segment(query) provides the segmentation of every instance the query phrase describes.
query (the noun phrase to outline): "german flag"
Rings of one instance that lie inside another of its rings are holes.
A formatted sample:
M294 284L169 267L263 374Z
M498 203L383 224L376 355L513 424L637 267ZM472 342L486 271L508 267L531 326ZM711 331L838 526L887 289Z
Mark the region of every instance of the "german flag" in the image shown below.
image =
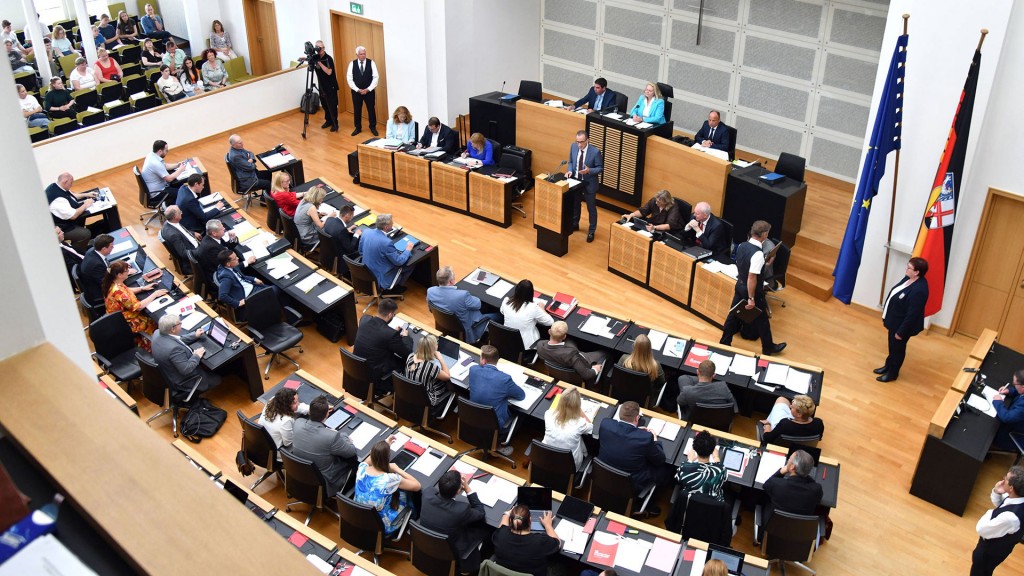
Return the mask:
M925 307L925 316L933 315L941 309L949 257L961 184L964 180L963 172L981 60L980 46L975 52L931 190L912 255L922 257L929 262L929 271L925 278L929 288L929 298Z

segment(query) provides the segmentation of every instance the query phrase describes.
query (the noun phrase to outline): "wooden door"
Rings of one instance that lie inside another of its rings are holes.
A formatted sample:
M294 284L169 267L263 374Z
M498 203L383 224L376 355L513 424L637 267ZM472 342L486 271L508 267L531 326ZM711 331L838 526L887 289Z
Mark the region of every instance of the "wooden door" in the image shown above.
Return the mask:
M259 76L280 70L281 66L274 0L244 0L243 6L248 43L251 70L254 76Z
M975 338L986 328L998 330L1000 343L1015 349L1024 349L1024 237L1020 232L1020 223L1024 221L1024 198L996 189L990 189L986 201L953 324L956 331Z
M376 91L375 108L378 125L382 128L390 116L390 112L387 100L387 85L383 27L382 23L355 16L332 11L331 18L333 44L331 53L335 60L340 88L339 101L339 113L353 113L353 108L350 90L347 85L346 77L349 65L355 58L355 47L364 46L367 51L367 58L373 61L377 66L379 77ZM420 120L421 128L426 123Z

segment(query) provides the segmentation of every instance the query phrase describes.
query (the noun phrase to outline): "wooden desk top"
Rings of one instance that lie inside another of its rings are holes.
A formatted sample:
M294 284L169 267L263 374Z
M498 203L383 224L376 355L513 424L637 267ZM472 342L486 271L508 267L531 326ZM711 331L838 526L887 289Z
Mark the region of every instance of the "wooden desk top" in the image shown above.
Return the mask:
M998 339L998 332L992 329L986 328L979 337L977 341L968 356L983 361L987 355L993 344Z
M130 409L137 409L137 401L126 392L108 375L103 375L99 377L99 381L113 394Z
M463 456L458 459L476 468L481 471L494 475L509 481L518 486L522 486L526 485L526 480L510 472L505 471L495 467L469 456Z
M172 445L190 460L192 461L212 477L216 478L222 475L220 468L215 465L192 447L186 443L183 439L179 438L174 441Z
M624 516L610 511L606 511L605 516L608 520L620 523L630 527L676 543L681 543L681 535L649 524L636 519Z
M457 457L458 451L448 445L439 442L434 439L411 429L406 426L402 426L398 431L414 439L418 442L429 445L431 449L436 450L449 456L454 458Z
M361 415L366 416L389 428L396 428L397 422L387 417L373 409L365 405L361 404L359 399L346 393L342 396L347 405L351 406L358 411Z
M294 373L304 379L330 396L336 398L344 398L344 393L327 384L318 378L307 372L305 370L299 369Z
M275 519L285 524L294 530L302 534L319 545L328 550L333 552L338 548L337 544L331 539L310 527L305 525L302 521L298 520L285 511L279 511L274 516Z

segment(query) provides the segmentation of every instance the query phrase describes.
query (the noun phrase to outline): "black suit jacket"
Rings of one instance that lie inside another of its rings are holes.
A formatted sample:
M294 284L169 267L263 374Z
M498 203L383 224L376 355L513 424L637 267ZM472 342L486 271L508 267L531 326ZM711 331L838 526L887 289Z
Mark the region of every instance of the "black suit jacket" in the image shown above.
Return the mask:
M101 284L106 273L107 265L103 257L93 248L89 248L86 253L79 267L79 277L80 287L85 296L87 301L91 304L101 304L104 300L105 295L102 292Z
M588 108L600 112L613 109L616 105L616 94L613 90L606 88L602 97L601 108L597 110L596 105L597 96L592 85L587 94L582 98L576 101L573 105L577 108L581 107L583 104L587 104Z
M475 493L467 494L468 502L445 498L439 495L436 488L429 488L422 494L422 507L419 521L424 527L448 536L452 540L457 553L460 559L466 558L479 544L482 540L480 535L469 529L472 524L483 522L485 515L485 508Z
M402 337L400 332L392 328L382 318L366 315L360 321L353 350L354 354L368 360L375 382L379 384L390 379L390 375L393 370L398 370L404 372L405 360L412 352L413 341L410 336Z
M640 491L656 480L656 469L665 464L665 454L662 446L651 433L628 423L622 422L610 417L602 421L599 430L599 458L611 466L630 474L635 493Z
M223 241L215 239L209 236L204 236L195 250L194 254L208 282L208 285L216 286L215 275L220 264L218 260L218 255L223 249L234 250L237 246L237 242ZM221 240L226 240L226 234Z
M187 256L188 253L194 250L193 245L178 228L169 223L165 223L160 232L160 237L168 251L177 258L183 269L183 274L192 274L191 266Z
M324 225L324 232L331 237L331 240L339 256L358 254L359 238L355 237L353 233L348 231L346 224L339 218L332 217L327 219Z
M823 487L809 476L803 477L795 475L789 477L777 472L765 482L763 488L769 499L763 521L765 525L772 512L776 509L795 514L806 515L814 515L823 496Z
M710 139L712 142L711 148L723 151L728 152L730 147L730 133L728 128L725 124L720 122L715 129L714 134ZM694 140L699 143L708 139L711 132L711 128L706 120L699 131L694 135Z
M888 304L883 321L884 326L891 331L895 331L900 337L905 339L916 335L924 329L924 308L929 296L929 289L925 279L920 278L904 289L896 297L892 295L894 290L905 283L910 277L905 277L891 289L887 298Z
M454 153L458 146L458 139L457 135L452 129L441 123L438 135L438 143L439 147L445 150L448 154ZM424 130L423 134L419 142L424 147L429 147L431 143L433 135L428 126Z
M181 225L187 229L200 233L204 232L207 220L217 215L219 211L215 208L205 210L197 198L188 187L187 184L183 184L179 189L176 196L176 204L181 209L182 213Z
M719 262L731 263L731 240L728 235L728 229L719 218L711 214L705 224L705 230L701 237L701 246L712 251L712 257ZM697 244L696 234L691 228L686 228L683 234L683 240L689 247ZM691 214L690 221L695 217Z

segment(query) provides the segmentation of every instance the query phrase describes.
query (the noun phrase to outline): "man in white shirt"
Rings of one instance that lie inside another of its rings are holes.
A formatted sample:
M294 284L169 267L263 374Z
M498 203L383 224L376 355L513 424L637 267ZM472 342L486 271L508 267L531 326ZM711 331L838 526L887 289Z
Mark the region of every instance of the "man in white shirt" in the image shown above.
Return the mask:
M379 77L376 65L372 60L367 59L365 47L359 45L356 49L356 58L349 65L346 77L352 94L354 109L354 130L351 135L355 136L360 133L362 128L362 106L366 104L370 132L375 136L379 136L376 129L375 92Z
M160 240L164 243L168 250L178 261L182 269L182 274L191 274L191 266L186 254L199 246L200 234L188 230L181 225L182 211L175 205L169 205L165 211L165 223L159 234Z
M24 56L28 56L34 53L33 48L27 48L21 43L16 34L12 29L12 23L8 20L4 19L0 24L2 31L0 31L0 40L12 42L12 47Z
M151 153L146 156L141 172L142 177L147 186L151 198L163 192L168 188L172 186L186 169L187 163L183 161L173 164L165 162L165 158L169 150L168 144L162 140L156 140L153 145Z
M986 512L977 523L976 530L980 536L972 557L971 576L991 576L995 568L1007 558L1024 534L1024 466L1015 466L1010 468L1005 477L994 485L990 498L995 509Z
M84 252L88 247L92 234L84 225L87 210L95 201L97 193L74 193L70 190L74 182L74 177L69 173L62 173L58 177L56 182L49 185L45 191L51 214L55 225L63 231L65 239L69 242L80 252Z
M731 310L726 319L720 344L731 345L734 334L740 330L743 323L738 314L741 309L752 310L756 307L761 311L749 322L758 332L762 347L762 355L777 355L785 349L786 343L774 343L770 323L767 314L767 304L763 278L765 264L771 264L774 257L766 262L761 245L767 240L771 225L765 221L759 220L753 223L750 232L749 240L739 245L736 252L737 280Z

